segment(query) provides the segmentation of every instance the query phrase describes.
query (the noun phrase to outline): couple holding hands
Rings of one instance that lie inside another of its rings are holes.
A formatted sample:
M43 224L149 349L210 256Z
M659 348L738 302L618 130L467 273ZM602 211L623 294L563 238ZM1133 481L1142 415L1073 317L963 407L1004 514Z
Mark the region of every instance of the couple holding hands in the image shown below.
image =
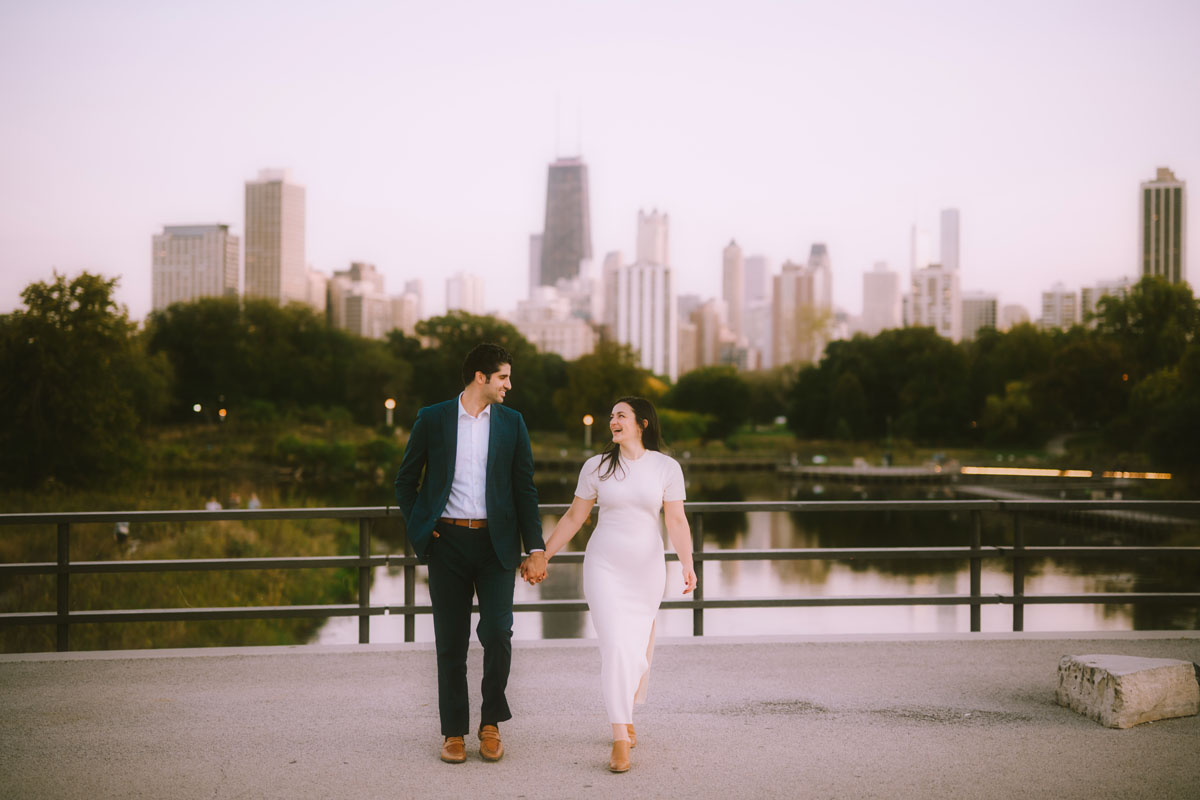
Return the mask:
M658 514L664 510L668 535L681 563L685 595L696 587L689 526L684 511L685 488L681 466L664 452L656 412L649 400L624 396L613 407L609 425L613 443L583 464L572 503L547 539L543 541L529 435L522 415L502 405L512 385L512 357L503 347L483 343L470 351L463 365L463 391L458 397L419 410L395 482L397 504L406 521L408 536L420 561L426 564L435 631L443 762L460 763L466 760L464 737L469 731L467 656L473 599L477 594L480 617L476 632L483 649L482 705L478 730L481 758L496 762L504 755L498 725L512 717L505 695L511 664L515 569L532 585L546 578L549 561L569 543L599 502L599 519L586 547L583 570L584 591L601 649L601 688L614 739L608 769L620 773L630 769L630 748L636 744L632 715L635 702L644 702L654 641L654 620L665 590L666 568Z

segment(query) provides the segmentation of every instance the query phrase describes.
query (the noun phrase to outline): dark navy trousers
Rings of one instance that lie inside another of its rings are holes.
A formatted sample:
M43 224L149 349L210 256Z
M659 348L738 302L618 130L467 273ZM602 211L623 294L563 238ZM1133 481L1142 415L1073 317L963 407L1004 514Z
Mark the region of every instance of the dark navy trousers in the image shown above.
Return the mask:
M427 553L429 591L433 610L439 693L439 709L443 736L464 736L470 731L467 662L472 604L477 594L480 616L476 632L483 649L482 702L480 724L495 725L512 717L505 695L511 664L515 571L503 567L498 560L487 528L470 529L440 522L434 527L439 536L433 539Z

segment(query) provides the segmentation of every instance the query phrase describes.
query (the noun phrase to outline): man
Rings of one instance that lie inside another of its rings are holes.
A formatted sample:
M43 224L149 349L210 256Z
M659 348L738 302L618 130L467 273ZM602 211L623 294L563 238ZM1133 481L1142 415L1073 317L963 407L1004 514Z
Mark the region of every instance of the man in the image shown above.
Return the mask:
M515 570L520 562L522 575L535 582L545 576L546 566L529 436L522 415L502 405L511 386L511 354L496 344L480 344L465 357L462 374L465 389L455 398L419 410L395 482L396 502L407 523L407 535L421 563L427 564L436 645L443 762L462 763L466 759L464 737L469 729L467 658L473 595L477 594L480 618L476 631L484 653L479 753L486 761L497 761L504 755L497 724L512 717L504 694L510 672ZM522 544L530 556L521 562Z

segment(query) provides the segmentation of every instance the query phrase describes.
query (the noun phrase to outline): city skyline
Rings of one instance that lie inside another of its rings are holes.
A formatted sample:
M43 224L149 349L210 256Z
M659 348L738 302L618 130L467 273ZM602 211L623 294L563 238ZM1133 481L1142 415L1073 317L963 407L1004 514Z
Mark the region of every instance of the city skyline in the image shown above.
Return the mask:
M0 314L16 308L27 283L85 270L122 277L118 297L138 319L151 309L149 238L166 226L224 223L246 244L243 188L262 168L285 167L307 192L307 264L329 275L357 261L375 264L392 286L427 277L426 315L445 309L440 287L459 271L483 276L488 308L507 312L528 294L529 237L544 227L546 166L577 155L588 165L594 277L608 251L633 252L637 212L656 208L670 215L672 267L679 292L721 297L723 249L735 239L748 259L764 254L777 275L784 261L803 262L813 242L828 246L836 306L859 314L863 276L878 260L905 274L913 225L936 232L942 209L958 208L961 286L1037 312L1041 293L1059 280L1072 289L1137 275L1139 186L1166 166L1182 181L1200 181L1200 109L1193 101L1200 61L1186 31L1200 29L1200 8L1185 2L1016 4L1001 10L950 3L852 3L837 9L763 3L609 4L592 10L551 3L520 3L523 14L465 2L435 8L364 4L342 12L316 5L223 4L193 10L134 3L6 6L0 13L0 93L13 123L0 132ZM1191 247L1187 275L1199 275ZM1200 226L1193 203L1186 225Z

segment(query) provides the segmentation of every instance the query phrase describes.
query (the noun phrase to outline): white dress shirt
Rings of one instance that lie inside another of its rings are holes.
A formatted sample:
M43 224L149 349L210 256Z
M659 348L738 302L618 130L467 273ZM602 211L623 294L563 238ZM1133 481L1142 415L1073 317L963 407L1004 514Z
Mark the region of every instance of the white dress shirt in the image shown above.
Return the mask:
M486 405L477 417L470 415L463 406L461 393L458 400L457 440L455 470L447 504L442 516L461 519L486 519L486 472L489 446L491 405Z

